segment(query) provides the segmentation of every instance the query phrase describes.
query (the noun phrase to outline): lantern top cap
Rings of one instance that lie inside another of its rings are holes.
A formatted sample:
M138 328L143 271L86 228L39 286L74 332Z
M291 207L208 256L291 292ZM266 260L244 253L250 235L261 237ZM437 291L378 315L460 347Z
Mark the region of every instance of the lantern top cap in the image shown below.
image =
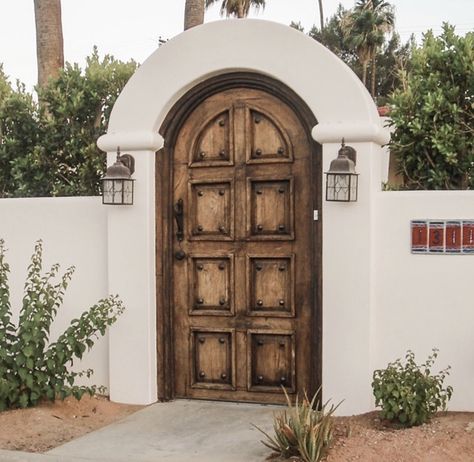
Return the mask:
M356 174L354 161L350 158L355 151L354 148L345 145L344 137L341 143L341 147L338 152L338 157L331 162L329 170L327 173L346 174Z
M123 179L131 179L131 175L134 170L134 166L133 157L128 154L121 155L119 146L117 148L117 157L115 163L106 170L106 174L103 178L104 180Z

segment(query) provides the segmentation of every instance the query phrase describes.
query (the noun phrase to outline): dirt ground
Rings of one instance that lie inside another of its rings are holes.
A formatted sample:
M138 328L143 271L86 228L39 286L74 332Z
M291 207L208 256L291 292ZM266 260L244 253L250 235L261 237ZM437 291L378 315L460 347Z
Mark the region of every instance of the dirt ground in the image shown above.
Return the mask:
M407 429L395 428L387 422L381 422L376 411L375 412L352 417L336 418L334 438L331 450L326 458L327 462L359 461L368 462L470 462L474 461L474 413L449 412L436 415L429 424Z
M51 403L47 402L34 408L13 410L0 412L0 449L17 450L32 452L44 452L85 434L109 424L126 416L142 408L142 406L117 404L110 402L107 398L98 396L94 397L85 396L79 401L73 398L68 398L64 402L58 401Z
M440 413L428 424L408 429L400 429L380 420L376 411L366 414L350 417L339 417L335 419L334 438L326 462L474 462L474 413ZM0 412L0 448L33 452L44 452L126 416L144 407L110 403L105 397L85 397L79 402L72 398L54 403L45 403L35 408Z

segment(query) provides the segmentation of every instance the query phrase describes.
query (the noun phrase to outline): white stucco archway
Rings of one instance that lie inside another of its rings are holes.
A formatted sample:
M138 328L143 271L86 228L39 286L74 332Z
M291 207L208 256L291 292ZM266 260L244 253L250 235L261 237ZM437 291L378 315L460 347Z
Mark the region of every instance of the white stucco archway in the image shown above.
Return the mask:
M161 47L146 60L129 81L117 101L112 112L107 133L98 140L99 147L109 153L110 162L118 145L136 158L136 183L135 206L128 208L111 208L108 215L109 235L109 288L112 293L119 293L127 306L127 312L112 329L110 339L110 390L112 399L123 402L147 404L156 400L156 328L155 259L155 239L155 184L154 155L163 143L158 131L168 112L183 95L197 84L217 75L240 71L249 71L266 75L283 83L297 94L307 105L319 122L313 130L313 137L323 145L323 167L327 168L331 159L335 157L342 137L359 151L357 169L360 174L359 201L355 204L323 203L323 314L323 383L326 398L346 399L345 413L363 411L370 407L370 354L374 276L371 267L372 249L373 195L380 187L379 146L388 141L388 135L381 125L376 108L370 96L356 75L341 61L324 47L302 33L283 25L259 20L226 20L206 24L184 32Z

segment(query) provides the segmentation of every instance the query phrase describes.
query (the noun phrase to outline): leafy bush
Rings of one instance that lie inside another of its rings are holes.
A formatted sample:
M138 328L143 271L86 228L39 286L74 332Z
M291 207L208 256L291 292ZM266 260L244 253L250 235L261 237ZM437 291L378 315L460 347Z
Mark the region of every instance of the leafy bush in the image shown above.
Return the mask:
M405 356L406 362L404 366L400 359L388 364L387 369L374 370L372 386L375 398L375 404L382 407L382 417L391 421L396 421L405 426L413 426L420 425L428 421L434 413L441 409L445 410L453 391L451 386L443 388L444 381L449 372L450 366L435 375L431 374L431 369L437 357L438 349L433 349L426 362L420 366L416 365L414 353L409 350Z
M84 70L77 65L67 63L57 79L53 79L39 93L39 105L21 84L14 91L0 66L0 197L14 197L99 195L99 179L104 174L106 159L96 145L97 138L105 132L111 110L119 94L138 66L134 61L124 63L107 55L101 60L96 49L88 59Z
M401 86L389 97L391 124L394 128L390 145L391 154L395 156L398 169L402 176L405 189L474 189L474 32L467 33L464 37L456 35L454 27L444 24L442 34L436 38L431 31L424 35L422 46L412 50L412 58L408 62L409 71L401 71Z
M94 394L97 390L97 386L81 386L75 385L76 378L84 375L90 377L93 371L74 372L69 369L75 358L81 359L85 351L94 345L94 339L106 333L106 328L115 322L124 309L122 303L115 295L101 300L82 314L79 319L73 319L68 327L55 342L49 343L50 327L63 300L64 294L74 272L74 267L67 269L63 276L58 278L59 264L53 265L49 271L42 275L42 241L37 242L29 266L18 326L13 325L8 278L10 268L5 259L5 250L4 241L0 239L0 411L9 408L34 406L44 397L54 401L58 396L61 400L70 395L80 399L84 393Z
M267 437L267 441L261 441L264 445L286 458L298 455L305 462L317 462L324 456L332 437L332 415L339 405L332 405L327 411L328 401L319 409L319 402L316 401L319 389L310 402L306 394L301 404L297 398L294 407L288 395L284 389L289 409L274 414L274 426L275 436L272 437L258 427L254 426Z

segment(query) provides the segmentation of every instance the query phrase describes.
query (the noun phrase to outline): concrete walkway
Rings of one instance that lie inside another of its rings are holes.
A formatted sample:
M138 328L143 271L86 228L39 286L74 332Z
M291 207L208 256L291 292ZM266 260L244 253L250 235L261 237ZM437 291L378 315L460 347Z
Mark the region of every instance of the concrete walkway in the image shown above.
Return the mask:
M176 402L155 404L133 414L124 419L58 447L43 455L38 455L0 451L0 461L23 462L88 462L93 461L118 462L263 462L271 452L259 442L264 436L251 426L252 423L271 433L273 412L283 407L232 403L180 400Z

